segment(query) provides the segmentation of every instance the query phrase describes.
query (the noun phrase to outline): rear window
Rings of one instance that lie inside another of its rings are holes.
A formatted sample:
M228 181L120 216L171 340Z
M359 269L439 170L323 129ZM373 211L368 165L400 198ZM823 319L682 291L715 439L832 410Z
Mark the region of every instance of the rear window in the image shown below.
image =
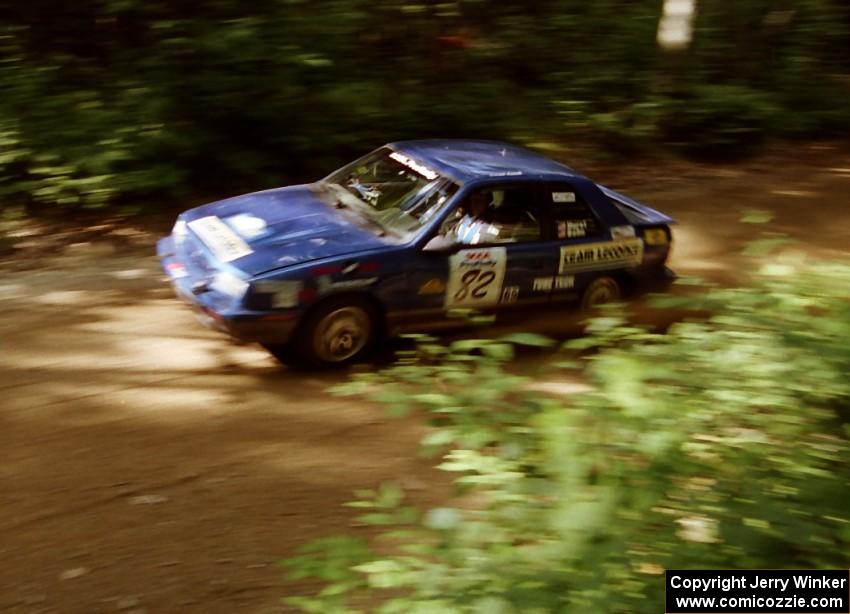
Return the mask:
M551 204L551 209L556 229L556 235L558 239L574 239L598 236L603 233L604 228L590 207L570 185L556 185L547 190L547 198Z
M637 209L626 203L615 198L609 197L609 202L619 209L631 224L641 224L650 222L650 220Z

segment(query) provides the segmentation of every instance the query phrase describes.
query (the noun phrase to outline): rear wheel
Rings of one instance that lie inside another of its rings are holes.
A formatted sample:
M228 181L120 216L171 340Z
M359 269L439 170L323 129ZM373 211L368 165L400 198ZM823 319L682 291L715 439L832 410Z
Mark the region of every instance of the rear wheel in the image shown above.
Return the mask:
M339 366L353 362L364 356L373 348L376 337L377 326L373 308L367 301L354 297L330 300L317 306L303 321L291 342L285 345L265 346L275 357L287 364L299 366L328 367Z
M581 309L589 309L595 306L620 300L623 293L620 283L612 277L606 276L595 278L586 288L582 294L581 305Z

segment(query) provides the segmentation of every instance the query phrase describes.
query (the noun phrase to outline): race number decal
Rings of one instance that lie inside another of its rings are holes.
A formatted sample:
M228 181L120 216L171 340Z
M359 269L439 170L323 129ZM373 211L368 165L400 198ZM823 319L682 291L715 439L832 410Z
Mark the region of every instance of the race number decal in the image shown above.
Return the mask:
M506 256L505 247L461 250L450 258L450 269L446 295L446 307L478 307L496 305L500 300L505 271Z
M194 232L221 262L229 262L253 253L249 245L224 222L216 216L207 216L188 223L188 227Z

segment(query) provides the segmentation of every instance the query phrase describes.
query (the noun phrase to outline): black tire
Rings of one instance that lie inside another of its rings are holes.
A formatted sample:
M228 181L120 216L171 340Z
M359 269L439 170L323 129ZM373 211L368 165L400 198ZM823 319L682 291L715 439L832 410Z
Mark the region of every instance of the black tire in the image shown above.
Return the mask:
M606 276L601 276L593 280L584 290L582 294L580 306L582 310L588 310L598 305L619 301L623 295L623 289L620 283L614 277Z
M270 344L264 344L266 343L260 345L271 354L276 359L281 363L288 366L297 366L299 362L297 354L295 351L292 343Z
M269 351L282 362L291 366L318 368L340 367L361 360L372 351L379 336L379 323L374 307L368 300L352 296L329 299L314 307L306 316L297 329L290 343L280 346L265 346Z

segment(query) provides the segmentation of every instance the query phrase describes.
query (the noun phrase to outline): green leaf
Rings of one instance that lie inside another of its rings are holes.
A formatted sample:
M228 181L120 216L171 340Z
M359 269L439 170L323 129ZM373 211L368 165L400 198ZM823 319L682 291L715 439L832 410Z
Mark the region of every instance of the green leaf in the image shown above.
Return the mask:
M437 428L424 436L421 441L422 445L427 446L432 446L436 447L448 445L455 441L455 433L449 428Z
M535 347L552 347L555 343L555 341L545 336L531 333L514 333L501 338L504 342Z
M763 210L748 210L741 218L741 222L751 224L764 224L769 222L773 219L773 215L771 212Z
M452 508L442 507L432 509L427 512L423 521L426 527L437 530L450 530L458 527L461 522L462 518L458 510Z
M562 348L569 350L575 350L580 351L596 347L600 344L599 340L594 337L580 337L578 338L571 339L563 344Z

